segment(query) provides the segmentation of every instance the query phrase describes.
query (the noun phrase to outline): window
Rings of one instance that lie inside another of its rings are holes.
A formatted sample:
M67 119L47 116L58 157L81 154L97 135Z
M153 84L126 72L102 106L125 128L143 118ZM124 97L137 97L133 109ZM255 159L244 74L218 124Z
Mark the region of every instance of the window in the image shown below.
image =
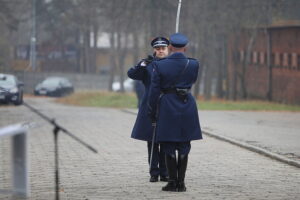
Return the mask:
M298 55L296 53L292 53L291 56L291 64L292 68L297 68L298 64L298 60L297 62Z
M264 52L260 52L259 57L260 57L259 60L261 62L258 62L262 65L265 64L265 53Z
M258 56L256 51L254 51L253 54L253 64L257 64L258 60Z
M276 52L275 55L275 60L274 65L276 66L280 66L281 65L280 58L280 53Z
M288 53L283 53L283 65L284 67L288 67L289 65Z

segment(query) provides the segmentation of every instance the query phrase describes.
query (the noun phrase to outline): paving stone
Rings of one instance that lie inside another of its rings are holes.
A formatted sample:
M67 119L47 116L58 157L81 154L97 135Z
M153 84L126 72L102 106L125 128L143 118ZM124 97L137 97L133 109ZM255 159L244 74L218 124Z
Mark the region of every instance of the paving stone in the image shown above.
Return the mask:
M60 199L80 200L85 199L92 200L105 199L134 199L138 200L145 199L230 199L248 200L253 199L284 199L291 200L300 198L300 169L268 158L222 141L207 137L203 141L193 141L190 155L186 177L187 192L181 193L163 192L160 188L166 184L164 182L150 183L148 171L146 142L131 139L130 135L136 116L118 109L76 107L53 103L53 99L41 98L24 99L44 113L56 118L58 122L77 136L98 150L98 154L93 153L66 134L59 133ZM36 122L36 127L30 129L29 147L30 163L30 175L31 195L30 199L46 200L55 198L54 185L54 150L52 130L51 126L23 106L17 107L12 106L6 107L0 106L0 127L22 121L32 121ZM10 188L10 165L9 160L10 138L0 139L0 188ZM0 199L18 199L7 194L0 194Z

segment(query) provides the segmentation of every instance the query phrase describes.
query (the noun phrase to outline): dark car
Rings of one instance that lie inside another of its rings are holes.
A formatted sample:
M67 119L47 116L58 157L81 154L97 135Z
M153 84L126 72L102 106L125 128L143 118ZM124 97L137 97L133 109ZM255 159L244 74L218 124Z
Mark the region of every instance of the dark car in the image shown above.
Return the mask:
M17 79L16 76L9 74L0 74L0 103L12 103L16 105L21 105L23 102L23 88L24 84Z
M65 96L74 92L74 89L72 84L67 78L61 77L49 77L45 79L45 80L38 84L34 90L34 94L37 95L49 96L54 97L58 97Z

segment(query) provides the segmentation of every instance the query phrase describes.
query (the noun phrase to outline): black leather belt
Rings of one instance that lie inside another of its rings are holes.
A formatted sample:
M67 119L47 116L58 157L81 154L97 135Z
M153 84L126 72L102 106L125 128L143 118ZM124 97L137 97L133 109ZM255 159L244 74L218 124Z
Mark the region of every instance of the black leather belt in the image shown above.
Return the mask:
M173 94L171 93L175 94L176 93L176 89L174 88L164 88L166 89L162 89L162 92L165 94Z
M162 92L165 94L177 94L178 90L181 90L186 92L187 93L191 90L186 88L187 89L179 89L178 87L176 91L176 88L165 88L161 90L163 91Z

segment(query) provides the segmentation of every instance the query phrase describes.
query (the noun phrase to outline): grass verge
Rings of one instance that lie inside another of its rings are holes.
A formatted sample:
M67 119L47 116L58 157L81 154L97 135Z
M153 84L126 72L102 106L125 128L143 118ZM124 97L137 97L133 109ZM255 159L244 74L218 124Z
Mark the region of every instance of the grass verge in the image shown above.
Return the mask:
M215 100L205 101L197 100L197 104L199 109L202 110L232 110L253 111L286 111L299 112L300 110L300 106L283 104L278 103L259 100L249 100L239 101L219 100Z
M137 99L135 93L124 93L126 94L111 92L79 92L72 95L62 98L56 100L61 103L81 106L98 107L126 108L137 108ZM197 99L198 108L201 110L232 110L255 111L285 111L300 112L300 106L294 105L289 105L271 102L265 101L252 100L238 101L232 101L216 99L208 101Z

